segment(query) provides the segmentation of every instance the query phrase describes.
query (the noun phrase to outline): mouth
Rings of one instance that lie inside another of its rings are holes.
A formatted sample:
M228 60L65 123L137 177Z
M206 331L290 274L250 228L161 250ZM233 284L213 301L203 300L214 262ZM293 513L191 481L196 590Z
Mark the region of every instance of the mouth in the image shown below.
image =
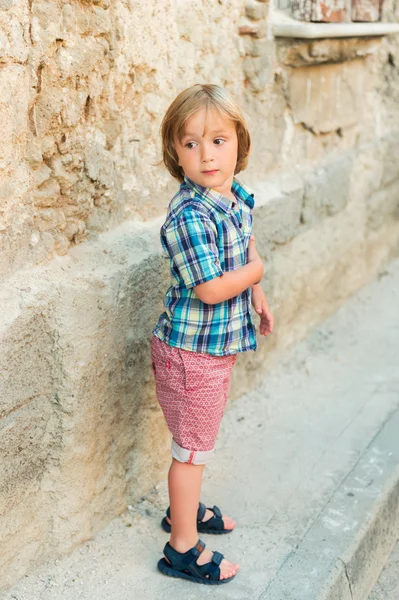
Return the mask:
M210 175L218 172L219 171L215 169L213 170L204 171L201 173L208 175Z

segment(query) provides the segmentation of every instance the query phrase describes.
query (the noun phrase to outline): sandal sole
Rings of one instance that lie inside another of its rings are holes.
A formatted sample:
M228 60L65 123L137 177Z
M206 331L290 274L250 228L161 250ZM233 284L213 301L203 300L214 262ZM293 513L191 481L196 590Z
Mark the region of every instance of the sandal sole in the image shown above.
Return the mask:
M220 534L225 534L230 533L235 530L234 529L228 530L226 529L222 530L206 529L202 529L199 525L197 528L198 533L213 534L217 535ZM161 525L165 532L170 533L171 531L171 527L169 523L167 521L165 516L162 520Z
M170 576L176 578L180 578L197 583L208 585L219 585L227 583L231 581L235 578L235 575L227 579L219 580L212 580L204 578L198 578L191 575L182 571L171 568L164 558L163 558L158 561L158 569L165 575Z

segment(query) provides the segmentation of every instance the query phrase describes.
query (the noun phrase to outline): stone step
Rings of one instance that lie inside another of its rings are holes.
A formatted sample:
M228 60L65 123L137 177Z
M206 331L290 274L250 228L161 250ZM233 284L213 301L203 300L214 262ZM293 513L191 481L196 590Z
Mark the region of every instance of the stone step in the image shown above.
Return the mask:
M202 498L208 505L216 504L238 521L237 531L227 536L202 536L210 549L218 550L241 564L241 570L233 582L215 589L165 577L157 572L156 563L168 538L159 525L168 501L165 481L111 523L100 533L63 560L50 562L29 575L2 596L2 600L129 600L161 600L172 597L178 600L193 600L219 597L228 600L363 600L367 597L390 553L397 533L399 428L399 261L396 261L305 339L287 352L278 365L271 369L256 388L231 406L224 418L214 460L206 469Z
M369 600L397 600L399 597L399 543L396 544L381 574L368 599Z

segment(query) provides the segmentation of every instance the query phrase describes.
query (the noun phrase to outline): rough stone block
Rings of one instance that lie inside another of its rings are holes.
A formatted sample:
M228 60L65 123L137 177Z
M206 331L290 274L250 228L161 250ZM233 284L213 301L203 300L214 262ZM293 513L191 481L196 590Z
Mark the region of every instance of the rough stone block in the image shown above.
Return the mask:
M29 50L24 38L24 33L23 26L17 18L7 13L3 14L0 14L0 62L5 63L3 62L13 61L23 63L27 61Z
M110 6L110 0L93 0L93 4L97 5L103 8L104 9L108 9Z
M302 212L301 218L303 223L308 226L337 213L344 209L350 200L350 180L354 159L353 155L349 154L332 161L316 171L305 180L305 187Z
M2 326L0 330L2 352L0 354L0 420L20 408L27 405L37 398L51 397L54 381L54 358L52 354L54 339L51 330L51 319L43 310L43 304L39 302L35 306L31 306L29 300L29 287L22 284L14 289L14 295L19 298L20 306L8 311L6 319L2 318ZM0 299L7 297L0 295Z
M50 207L56 204L59 198L60 191L60 187L58 183L54 178L50 178L41 185L36 189L32 193L33 202L36 207Z
M57 444L60 440L57 432L59 421L56 410L53 404L52 387L45 389L36 387L39 393L31 395L30 402L0 420L0 514L4 514L2 510L7 498L16 495L24 495L24 488L39 487L41 478L52 462L55 461L58 453ZM26 373L26 367L23 367L21 374ZM37 373L38 379L40 379L40 372Z
M265 55L258 57L246 57L243 62L243 70L246 77L246 84L256 91L260 91L264 89L272 73L272 66L269 55Z
M327 132L355 124L361 118L364 101L364 97L372 79L366 64L363 60L359 59L343 64L328 64L294 69L290 74L288 84L288 94L293 116L295 123L302 123L307 128L315 132Z
M24 148L26 125L26 118L28 111L28 95L29 81L28 74L22 65L12 64L0 68L0 120L1 126L0 149L0 161L6 160L9 166L11 161L18 160L18 155L16 151L22 151Z
M245 50L245 55L255 57L261 57L267 55L272 55L273 49L271 41L264 38L255 38L248 36L244 36Z
M54 229L61 229L65 228L66 222L65 215L63 211L59 209L48 208L44 208L34 217L35 227L40 231L46 231Z
M256 215L254 221L254 233L257 241L257 245L262 253L262 246L266 243L264 255L270 250L270 244L275 245L285 244L292 240L301 231L301 217L303 197L303 181L297 176L286 177L284 178L257 184L254 189L256 201Z
M361 57L365 57L376 53L380 45L379 40L374 39L350 38L348 39L326 39L310 41L299 41L293 40L280 42L277 48L278 57L280 62L288 66L297 67L326 63L350 61Z

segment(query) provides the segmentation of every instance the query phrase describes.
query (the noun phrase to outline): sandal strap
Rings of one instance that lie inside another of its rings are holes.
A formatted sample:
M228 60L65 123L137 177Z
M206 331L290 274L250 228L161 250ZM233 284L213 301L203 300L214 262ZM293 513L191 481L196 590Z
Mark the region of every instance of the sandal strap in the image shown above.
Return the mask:
M202 525L202 531L210 530L214 530L220 531L224 530L224 522L222 518L222 514L220 510L216 505L211 510L214 514L209 520L202 522L201 527Z
M214 512L214 516L218 518L222 519L222 514L220 510L217 506L214 506L213 509L210 509Z
M203 551L205 549L206 545L201 539L198 539L198 540L195 547L192 550L193 554L195 554L196 558L197 559Z
M215 551L213 553L212 562L219 566L224 557L224 555L219 552Z
M205 504L201 502L200 501L197 516L197 522L201 522L203 519L205 515L207 508Z
M207 579L212 580L219 580L220 578L220 570L219 566L218 566L212 562L210 562L203 565L199 566L200 570L201 576Z
M219 552L215 551L213 554L211 562L206 563L203 565L199 566L200 571L202 575L207 579L216 580L220 580L220 564L224 557L224 555Z

